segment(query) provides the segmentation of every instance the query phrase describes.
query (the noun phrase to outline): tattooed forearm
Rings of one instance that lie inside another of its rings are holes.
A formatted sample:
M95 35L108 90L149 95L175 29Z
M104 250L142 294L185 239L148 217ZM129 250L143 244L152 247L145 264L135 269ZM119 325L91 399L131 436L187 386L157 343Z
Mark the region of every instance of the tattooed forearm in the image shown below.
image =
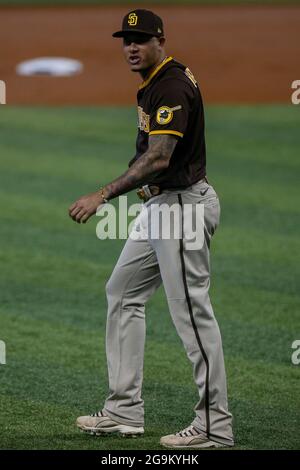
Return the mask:
M141 185L146 184L149 178L155 176L168 167L170 159L177 143L177 138L172 135L166 135L157 135L149 137L149 148L139 159L134 162L126 172L115 180L105 186L104 190L105 196L110 199L137 188Z

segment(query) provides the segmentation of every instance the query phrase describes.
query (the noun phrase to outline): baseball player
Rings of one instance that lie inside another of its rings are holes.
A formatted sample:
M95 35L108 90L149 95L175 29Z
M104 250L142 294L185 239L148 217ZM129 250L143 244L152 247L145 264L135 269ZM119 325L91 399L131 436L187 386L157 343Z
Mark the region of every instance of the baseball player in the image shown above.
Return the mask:
M195 418L186 428L161 438L160 443L164 446L172 448L197 448L233 446L232 417L228 410L226 380L220 332L209 297L210 271L210 241L219 223L220 209L218 196L206 177L206 157L204 131L204 116L202 100L197 82L189 69L166 54L163 21L151 11L138 9L128 13L123 20L122 29L112 35L122 38L125 58L132 71L140 74L143 80L138 91L138 132L135 155L125 173L95 192L82 197L70 207L69 214L75 222L84 223L95 213L98 207L111 199L135 189L144 202L143 206L148 214L161 204L179 207L180 217L175 224L179 225L181 237L128 237L119 259L106 286L108 308L106 338L106 348L109 382L109 393L102 409L91 416L82 416L77 419L77 426L82 430L99 435L117 432L123 435L135 436L144 434L144 404L141 394L142 387L145 334L145 304L158 287L163 283L172 319L188 356L193 365L194 380L199 392L199 400L194 409ZM196 209L200 204L204 207L203 242L199 249L188 249L185 214L186 205ZM182 406L188 406L183 397ZM135 230L140 231L137 223Z

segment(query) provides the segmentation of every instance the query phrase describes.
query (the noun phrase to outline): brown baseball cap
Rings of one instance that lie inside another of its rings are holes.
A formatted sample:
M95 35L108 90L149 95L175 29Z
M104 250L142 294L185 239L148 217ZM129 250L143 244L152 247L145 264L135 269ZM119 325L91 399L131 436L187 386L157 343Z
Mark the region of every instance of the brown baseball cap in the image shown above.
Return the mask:
M162 19L151 11L144 9L137 9L129 12L124 18L122 24L122 30L113 33L112 37L123 37L132 32L139 33L148 34L149 36L153 36L160 37L164 35Z

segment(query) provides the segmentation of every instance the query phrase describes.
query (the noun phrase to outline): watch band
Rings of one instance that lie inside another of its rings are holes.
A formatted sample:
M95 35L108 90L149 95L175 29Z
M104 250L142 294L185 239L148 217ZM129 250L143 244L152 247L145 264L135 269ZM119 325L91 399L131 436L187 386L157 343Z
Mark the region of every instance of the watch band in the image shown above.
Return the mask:
M99 190L100 194L102 198L105 203L108 203L108 199L106 197L105 199L104 193L104 189L102 186Z

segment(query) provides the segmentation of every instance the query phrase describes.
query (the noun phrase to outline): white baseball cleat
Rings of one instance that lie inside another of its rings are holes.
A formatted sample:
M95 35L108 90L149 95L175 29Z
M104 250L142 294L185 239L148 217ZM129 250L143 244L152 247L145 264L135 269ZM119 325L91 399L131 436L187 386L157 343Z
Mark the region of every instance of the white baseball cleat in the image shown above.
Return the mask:
M125 437L125 436L136 437L140 435L144 434L144 428L122 424L115 421L108 417L102 410L89 416L82 416L77 418L76 423L77 427L83 431L90 434L95 435L105 435L115 433L117 433Z
M169 448L182 449L200 449L216 447L232 447L233 443L229 445L216 442L207 437L203 432L198 430L192 425L191 425L186 428L180 431L175 434L164 436L160 439L160 444L164 446Z

